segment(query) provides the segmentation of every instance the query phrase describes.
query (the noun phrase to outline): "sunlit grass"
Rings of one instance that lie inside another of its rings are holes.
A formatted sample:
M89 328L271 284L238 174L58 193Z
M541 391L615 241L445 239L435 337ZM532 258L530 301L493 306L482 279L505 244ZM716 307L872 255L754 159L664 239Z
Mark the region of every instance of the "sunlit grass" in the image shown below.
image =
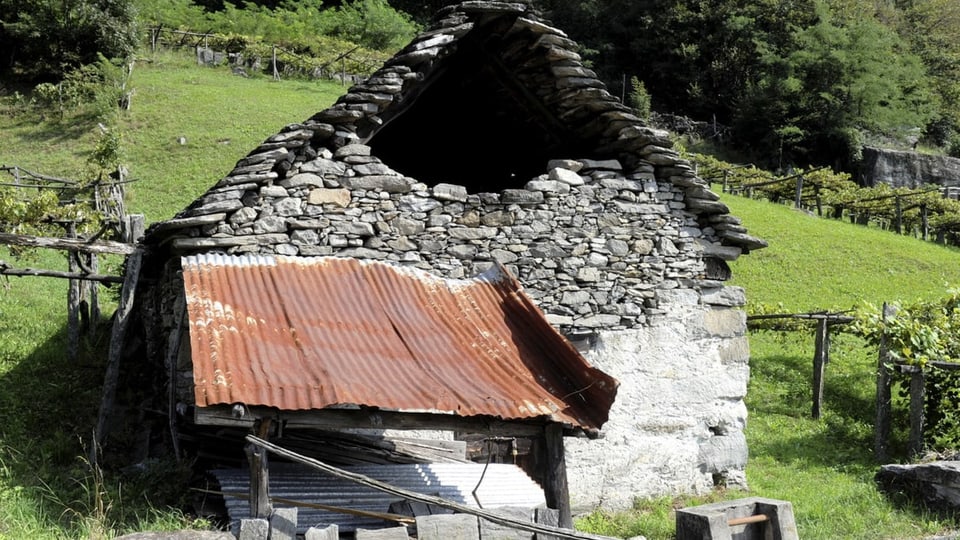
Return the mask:
M877 490L873 478L880 466L873 458L873 428L876 352L854 336L832 333L831 362L827 365L824 403L821 420L811 419L814 333L751 332L751 377L746 400L749 414L746 432L750 454L747 469L749 495L791 501L802 539L917 539L953 528L956 524L889 498ZM781 305L784 313L848 309L865 303L901 302L937 298L960 283L960 251L892 233L838 221L820 219L783 206L731 196L723 198L752 234L768 240L770 247L744 256L732 264L733 284L745 288L750 305ZM676 508L704 504L698 496L638 501L633 512L614 514L597 513L580 520L579 527L624 538L642 534L651 540L674 538ZM904 450L904 424L901 411L899 428L894 430L894 449ZM720 493L726 499L743 497L744 493Z

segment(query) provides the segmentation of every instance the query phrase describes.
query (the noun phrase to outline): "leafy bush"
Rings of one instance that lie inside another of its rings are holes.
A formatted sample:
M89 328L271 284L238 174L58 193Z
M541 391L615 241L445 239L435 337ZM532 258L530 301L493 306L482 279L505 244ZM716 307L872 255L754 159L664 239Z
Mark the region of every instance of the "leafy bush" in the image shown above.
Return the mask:
M948 296L938 301L917 303L897 308L895 316L884 318L882 312L875 307L869 307L859 313L853 329L877 347L883 342L893 357L909 365L917 366L924 370L926 379L924 405L926 420L924 428L924 441L934 449L960 449L960 372L936 367L932 362L954 363L960 361L960 291L952 291ZM901 394L907 394L906 385L901 385Z

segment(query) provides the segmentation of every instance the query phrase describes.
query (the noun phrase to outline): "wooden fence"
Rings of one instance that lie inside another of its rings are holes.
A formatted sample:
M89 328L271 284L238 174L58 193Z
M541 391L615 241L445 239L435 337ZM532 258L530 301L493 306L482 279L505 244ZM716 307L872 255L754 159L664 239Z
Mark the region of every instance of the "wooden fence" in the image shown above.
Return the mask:
M832 326L847 324L853 321L853 318L842 313L817 312L790 314L770 314L747 316L748 323L764 320L790 319L809 320L816 321L815 340L815 350L813 358L812 389L812 402L811 417L818 420L821 416L824 396L825 374L826 367L830 360L830 330Z

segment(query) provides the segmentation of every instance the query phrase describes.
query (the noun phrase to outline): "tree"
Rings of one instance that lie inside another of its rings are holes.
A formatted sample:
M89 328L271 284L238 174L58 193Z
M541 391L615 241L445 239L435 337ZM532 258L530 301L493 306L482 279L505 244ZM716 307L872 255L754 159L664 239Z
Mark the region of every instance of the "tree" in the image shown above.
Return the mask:
M71 69L95 62L99 53L110 58L123 58L133 53L137 42L137 31L135 13L130 0L0 0L0 50L9 51L0 72L8 72L32 80L55 80Z
M802 164L823 163L849 169L858 158L863 134L868 132L892 134L896 131L925 126L932 112L924 67L892 29L869 17L860 17L845 21L836 16L825 3L817 3L817 22L806 27L794 29L786 46L764 54L762 62L762 75L752 82L738 107L735 123L736 134L756 149L772 156L781 149L792 160Z

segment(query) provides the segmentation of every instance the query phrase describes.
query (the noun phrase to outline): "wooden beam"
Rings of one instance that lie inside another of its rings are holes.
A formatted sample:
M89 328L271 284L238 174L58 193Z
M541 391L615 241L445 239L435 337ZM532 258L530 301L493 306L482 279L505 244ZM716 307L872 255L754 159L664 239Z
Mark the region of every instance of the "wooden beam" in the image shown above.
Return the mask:
M136 246L129 244L104 240L88 241L81 239L77 239L46 237L40 237L7 233L0 233L0 244L27 247L33 247L66 250L88 253L130 255L135 251Z
M302 428L335 430L349 428L413 430L439 430L481 433L502 436L523 436L542 437L545 421L509 421L488 417L463 417L450 414L408 413L388 411L327 409L312 411L280 411L267 407L219 406L197 407L193 418L198 425L213 425L243 427L252 427L257 420L263 418L279 419L288 428ZM567 434L578 434L579 430L570 429Z
M4 262L0 261L0 275L23 277L35 276L36 277L48 277L86 281L94 281L104 283L122 283L123 278L119 276L99 274L90 274L82 272L75 272L28 268L15 268L7 267Z

